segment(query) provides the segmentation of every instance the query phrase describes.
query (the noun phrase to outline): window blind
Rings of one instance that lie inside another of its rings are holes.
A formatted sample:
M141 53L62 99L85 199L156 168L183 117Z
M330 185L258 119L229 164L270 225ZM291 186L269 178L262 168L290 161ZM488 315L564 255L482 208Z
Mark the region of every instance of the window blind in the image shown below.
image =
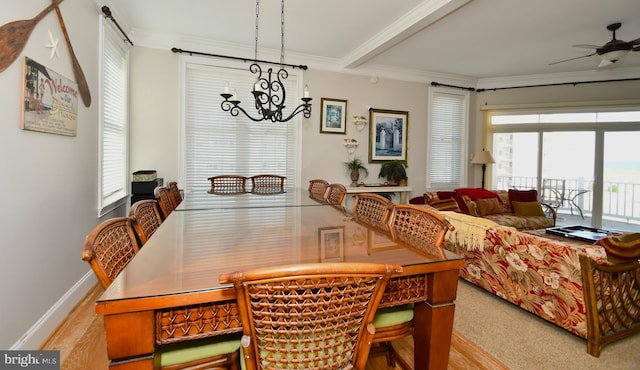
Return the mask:
M233 67L187 62L185 66L184 129L183 171L185 189L210 187L209 177L217 175L230 174L242 175L247 177L260 174L274 174L286 176L285 187L294 187L298 182L299 139L301 120L299 115L287 122L253 121L241 114L236 117L222 110L220 105L223 99L220 95L227 83L232 94L236 94L242 106L251 116L258 117L251 91L257 76L249 72L246 64ZM289 70L290 76L284 81L286 96L285 117L300 103L298 77Z
M466 185L466 159L467 155L466 146L468 94L455 91L450 91L442 89L432 88L431 92L429 125L427 142L429 150L427 152L427 188L438 189L451 189Z
M127 195L128 143L128 60L129 50L109 27L105 25L102 18L103 33L102 38L101 98L100 165L100 184L99 215L101 216L119 205L119 201L123 200Z

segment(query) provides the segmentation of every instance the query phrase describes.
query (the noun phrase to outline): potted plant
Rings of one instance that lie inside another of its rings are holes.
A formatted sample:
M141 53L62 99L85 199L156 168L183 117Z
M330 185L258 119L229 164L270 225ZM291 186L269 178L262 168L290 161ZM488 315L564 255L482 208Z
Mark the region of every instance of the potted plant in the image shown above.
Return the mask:
M395 185L406 185L408 179L405 168L407 167L406 161L392 160L394 161L389 161L382 164L378 178L385 178L390 184Z
M368 176L368 170L359 158L354 158L354 159L344 163L349 173L350 177L352 181L351 186L356 187L361 174L364 177Z

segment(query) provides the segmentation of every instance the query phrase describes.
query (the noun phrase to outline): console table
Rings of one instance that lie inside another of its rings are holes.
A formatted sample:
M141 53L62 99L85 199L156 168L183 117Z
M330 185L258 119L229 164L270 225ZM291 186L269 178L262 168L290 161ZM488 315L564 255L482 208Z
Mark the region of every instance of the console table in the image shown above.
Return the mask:
M408 204L409 196L413 190L412 187L406 186L359 186L357 187L346 187L348 194L369 193L400 193L400 204Z

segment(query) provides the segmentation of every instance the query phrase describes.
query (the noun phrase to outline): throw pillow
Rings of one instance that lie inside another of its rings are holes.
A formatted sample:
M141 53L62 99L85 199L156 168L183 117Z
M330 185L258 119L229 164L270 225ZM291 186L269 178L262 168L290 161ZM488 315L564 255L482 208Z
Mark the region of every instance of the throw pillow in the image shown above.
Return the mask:
M428 204L432 207L440 211L447 211L460 212L460 209L455 199L442 199L440 200L431 200Z
M455 199L461 212L466 213L464 214L469 214L469 209L461 194L457 192L453 191L438 191L437 194L439 199L451 199L451 198Z
M514 209L515 216L545 216L545 215L540 202L536 201L528 201L524 202L516 201L512 201L511 203Z
M488 198L494 198L499 199L499 195L494 192L483 188L459 188L454 190L456 191L454 192L464 195L468 196L471 200L483 199Z
M605 249L609 261L616 263L632 262L640 259L640 233L628 233L624 234L621 234L609 236L596 241L595 244L601 246Z
M494 214L498 214L503 212L503 208L501 204L497 198L482 198L475 200L476 206L476 212L478 216L482 216Z
M515 208L513 206L512 202L534 202L538 200L537 190L533 189L529 190L523 190L509 189L508 192L509 201L511 204L512 212L515 212Z

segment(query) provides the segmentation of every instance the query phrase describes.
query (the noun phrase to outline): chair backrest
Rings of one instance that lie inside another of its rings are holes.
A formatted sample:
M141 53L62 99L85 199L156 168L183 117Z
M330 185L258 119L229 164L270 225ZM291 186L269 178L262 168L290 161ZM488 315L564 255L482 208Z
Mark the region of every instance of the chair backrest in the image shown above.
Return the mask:
M566 180L562 179L543 179L542 191L541 197L541 201L555 208L562 206L566 198L565 196L566 188Z
M393 204L390 200L377 194L367 193L360 194L356 194L352 210L353 219L359 222L363 223L381 231L388 232L390 228L388 224Z
M88 262L96 275L99 281L104 288L108 287L121 271L137 253L139 249L130 218L126 217L117 217L105 221L96 226L87 237L82 254L82 259Z
M154 194L157 201L162 214L163 219L166 219L169 215L174 210L174 206L171 197L169 188L165 187L158 187L154 189Z
M343 184L334 183L334 184L329 185L327 193L327 202L334 207L345 213L345 209L343 203L347 193L346 188Z
M409 246L428 254L440 257L444 257L444 251L441 247L444 242L445 233L455 228L446 219L439 214L427 208L415 205L394 205L389 225L392 237L395 241L399 241L404 243Z
M220 175L207 178L211 183L211 189L209 192L213 194L236 194L245 193L246 189L245 187L247 178L243 176L235 175Z
M375 328L372 323L377 307L391 275L402 272L401 266L366 263L314 263L263 268L227 274L220 277L220 283L233 283L235 290L243 331L242 345L247 369L278 368L320 368L343 369L351 367L364 370Z
M309 181L309 186L308 188L309 196L317 200L322 201L326 201L325 195L327 191L329 184L327 181L320 179L314 179Z
M174 209L182 202L182 196L178 187L177 182L173 181L167 183L167 187L169 188L170 192L170 197L173 203Z
M146 199L135 202L130 210L129 217L131 218L133 227L141 244L144 245L148 239L157 229L162 223L162 219L158 207L157 201L153 199Z
M284 192L284 182L286 178L285 176L276 175L272 174L263 174L250 177L251 183L251 192L259 194L267 194L280 193Z

